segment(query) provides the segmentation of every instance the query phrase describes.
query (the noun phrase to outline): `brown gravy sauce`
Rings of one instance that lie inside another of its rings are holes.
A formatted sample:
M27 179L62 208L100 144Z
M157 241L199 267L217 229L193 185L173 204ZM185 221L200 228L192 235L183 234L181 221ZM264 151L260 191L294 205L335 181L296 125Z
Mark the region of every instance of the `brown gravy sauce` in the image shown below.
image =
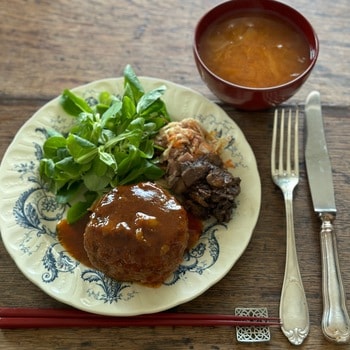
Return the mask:
M65 218L59 221L56 228L58 239L61 244L70 255L80 262L89 267L92 267L84 247L84 234L85 228L89 220L89 216L88 214L73 224L69 224Z
M89 259L84 247L84 234L85 228L89 220L89 216L88 214L73 224L69 224L66 219L63 219L58 222L56 229L59 241L66 251L73 257L81 263L89 267L93 267L89 260ZM193 248L199 239L203 229L203 225L202 221L189 213L188 214L188 224L189 234L188 249Z

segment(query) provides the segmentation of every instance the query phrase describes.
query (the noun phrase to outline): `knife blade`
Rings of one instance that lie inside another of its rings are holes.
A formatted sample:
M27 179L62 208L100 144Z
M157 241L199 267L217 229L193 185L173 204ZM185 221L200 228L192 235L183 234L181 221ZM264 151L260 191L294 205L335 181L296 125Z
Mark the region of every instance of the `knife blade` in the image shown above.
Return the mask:
M346 306L346 302L338 258L336 236L333 225L337 212L336 208L332 175L332 169L327 147L323 123L321 101L320 95L318 91L313 91L306 97L305 108L305 120L306 134L305 157L306 167L308 179L314 210L318 215L321 221L320 242L321 240L323 306L322 325L322 330L325 337L330 341L337 343L346 343L350 341L350 321Z

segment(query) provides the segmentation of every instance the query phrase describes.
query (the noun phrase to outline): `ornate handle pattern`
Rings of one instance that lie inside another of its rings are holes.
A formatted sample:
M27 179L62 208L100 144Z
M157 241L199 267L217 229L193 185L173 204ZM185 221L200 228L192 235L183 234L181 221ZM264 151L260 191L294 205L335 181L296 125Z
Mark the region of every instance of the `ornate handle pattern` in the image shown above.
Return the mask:
M336 237L334 232L332 223L334 219L334 215L328 213L320 215L322 222L320 237L321 241L322 263L323 289L323 305L324 307L322 321L322 330L325 336L329 341L337 343L346 343L350 341L350 320L347 312L344 291L341 276L337 252Z
M285 198L286 213L287 235L286 260L285 272L280 303L280 316L282 324L282 331L291 343L295 345L300 345L307 336L309 332L309 315L306 297L303 286L298 263L295 242L293 218L293 208L291 198Z

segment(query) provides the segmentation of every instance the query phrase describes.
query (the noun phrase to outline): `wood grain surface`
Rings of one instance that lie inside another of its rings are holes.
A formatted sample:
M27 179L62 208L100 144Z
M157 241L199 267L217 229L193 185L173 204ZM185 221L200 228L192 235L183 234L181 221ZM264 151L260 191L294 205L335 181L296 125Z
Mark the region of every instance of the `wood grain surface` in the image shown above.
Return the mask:
M167 79L198 91L221 106L243 131L255 154L261 178L262 194L261 212L249 246L230 272L218 283L196 299L177 307L177 311L189 312L226 313L234 312L235 307L267 307L271 316L277 316L284 270L285 252L285 216L281 191L272 184L270 173L270 152L273 111L248 113L238 111L227 105L221 104L202 82L195 67L191 48L196 21L210 8L221 1L209 0L173 1L137 0L93 0L89 1L67 0L0 0L0 159L22 125L44 104L61 93L64 88L71 88L101 78L121 76L124 66L130 62L138 75ZM348 307L350 307L350 173L350 96L350 23L348 19L350 4L349 0L339 0L331 4L322 0L289 0L284 2L301 11L314 26L319 36L321 49L318 62L309 79L299 92L284 105L303 104L306 96L311 90L320 90L322 98L326 136L334 173L334 184L338 214L335 224L337 235L339 256ZM271 342L255 344L241 344L237 342L234 327L145 327L141 328L52 329L0 330L0 349L125 349L165 350L176 349L293 349L279 328L271 328ZM321 270L319 232L320 224L313 210L302 156L300 161L301 177L295 195L294 209L296 237L300 268L309 305L311 326L309 335L300 349L345 349L350 345L336 346L324 339L320 326L322 311ZM1 242L0 247L0 306L64 307L59 302L49 297L21 274Z

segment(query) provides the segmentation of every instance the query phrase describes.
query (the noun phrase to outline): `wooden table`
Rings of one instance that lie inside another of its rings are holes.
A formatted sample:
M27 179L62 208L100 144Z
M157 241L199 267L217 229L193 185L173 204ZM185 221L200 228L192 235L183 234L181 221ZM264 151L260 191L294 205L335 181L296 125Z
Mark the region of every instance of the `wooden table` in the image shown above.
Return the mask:
M139 75L163 78L197 90L210 99L219 103L202 82L195 68L191 48L195 23L204 12L221 1L197 0L186 1L124 0L102 0L90 1L64 0L48 1L0 0L0 122L0 158L20 127L39 108L66 88L71 88L96 79L120 76L125 65L130 63ZM277 316L285 262L285 218L282 195L272 182L270 175L270 147L273 111L245 113L221 104L245 134L255 153L262 181L262 202L261 213L248 248L226 277L198 298L178 307L178 311L191 312L232 313L235 307L267 307L271 316ZM350 4L349 0L338 0L330 4L322 0L296 0L287 2L302 12L311 22L319 35L321 50L318 62L311 76L299 93L284 105L303 104L306 96L312 90L320 90L322 97L327 140L334 171L335 193L338 210L336 225L340 262L348 307L350 307L350 211L350 179L348 174L350 166L350 101L349 92L350 70L350 23L348 19ZM144 327L146 328L52 329L0 330L0 349L163 349L242 349L248 346L237 342L234 329L227 327ZM335 349L348 347L330 344L322 335L320 325L322 310L321 271L319 237L319 222L313 211L305 170L304 158L301 158L301 181L295 193L295 227L300 266L310 310L310 334L301 347L307 349ZM52 299L26 279L19 271L1 243L0 248L0 306L64 307L60 303ZM293 347L278 328L272 328L270 343L250 344L249 349L277 349Z

